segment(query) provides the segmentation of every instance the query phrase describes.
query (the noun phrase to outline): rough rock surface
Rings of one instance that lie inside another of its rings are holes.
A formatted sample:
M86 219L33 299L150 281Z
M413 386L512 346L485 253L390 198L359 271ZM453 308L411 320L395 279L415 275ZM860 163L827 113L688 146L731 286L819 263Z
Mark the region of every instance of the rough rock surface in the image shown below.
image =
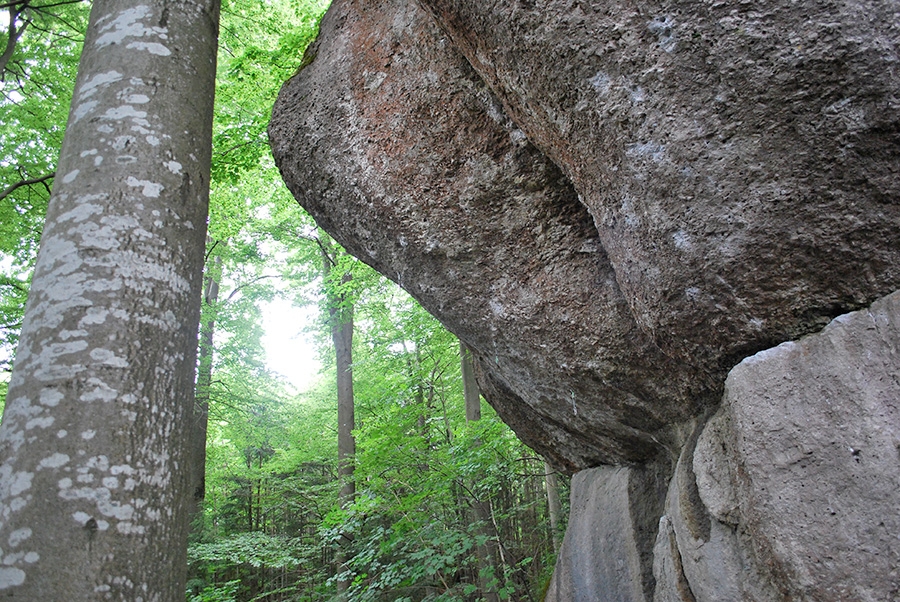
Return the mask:
M823 327L832 318L900 287L900 98L900 9L894 0L817 0L745 2L650 0L597 3L577 0L423 0L501 101L516 125L569 176L593 217L619 283L641 327L668 353L726 371L745 355Z
M727 485L732 475L727 466L728 458L720 454L721 440L710 437L710 433L719 434L721 419L718 415L707 423L699 439L693 436L685 447L670 484L664 514L660 519L653 562L656 582L653 602L707 602L776 601L782 600L754 557L749 536L741 524L733 489ZM719 448L710 447L714 441Z
M324 227L349 250L407 289L473 349L484 395L525 441L569 471L603 462L643 460L660 452L660 442L677 448L680 424L714 399L715 386L697 369L668 357L636 326L588 213L563 174L525 139L467 63L449 44L427 13L403 0L335 3L324 20L319 40L308 53L316 58L283 89L270 128L274 154L293 193Z
M660 602L900 601L900 342L900 290L864 309L837 318L819 333L759 353L743 361L729 373L723 406L688 438L670 481L665 469L599 468L578 472L573 479L570 522L547 601L634 600ZM645 573L652 564L652 581ZM645 527L655 520L659 529Z
M729 374L722 410L724 429L709 424L700 439L708 439L706 459L715 450L731 478L725 480L711 474L701 479L700 494L720 516L734 515L749 535L756 554L783 595L793 600L900 600L900 291L865 309L839 317L818 334L784 344L746 359ZM694 458L694 466L711 466L710 460Z
M582 3L557 1L536 8L522 2L425 2L450 34L446 37L417 5L403 0L334 3L302 71L286 85L275 108L270 133L276 158L293 193L343 245L409 290L475 351L486 396L526 441L569 471L603 462L643 461L666 447L677 458L684 423L716 402L727 370L746 355L819 328L831 318L900 287L900 131L898 9L890 2L707 5L615 4L597 10Z
M662 512L667 482L668 465L662 471L659 466L651 465L643 469L603 467L578 472L572 479L571 505L567 532L560 551L556 568L545 598L546 602L645 602L651 600L654 588L653 569L653 543L657 526L657 518Z
M524 441L569 472L605 465L576 475L572 520L549 600L740 601L900 601L900 415L900 284L900 5L890 0L807 0L589 3L578 0L401 0L335 0L299 73L285 85L273 113L270 135L275 158L293 194L344 247L407 289L472 349L483 394Z

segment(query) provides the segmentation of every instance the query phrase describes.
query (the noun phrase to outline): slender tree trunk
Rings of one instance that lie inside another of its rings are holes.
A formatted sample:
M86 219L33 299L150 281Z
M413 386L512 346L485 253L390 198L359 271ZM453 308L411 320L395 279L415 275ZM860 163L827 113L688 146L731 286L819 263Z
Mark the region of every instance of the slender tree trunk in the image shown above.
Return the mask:
M490 602L499 602L496 585L500 575L494 551L497 542L492 529L492 519L489 500L482 500L472 482L469 489L472 493L472 521L478 525L477 534L486 540L484 544L476 546L476 553L478 568L478 584L483 600ZM480 392L474 374L474 368L471 353L464 343L460 340L460 351L461 367L467 424L481 419ZM475 447L480 446L482 442L475 440ZM492 574L494 579L489 578Z
M8 20L7 41L3 52L0 56L0 81L4 81L7 66L13 55L18 41L21 36L30 22L25 19L21 28L17 27L20 17L28 7L29 1L24 1L19 3L13 2L8 5Z
M460 341L461 368L464 390L464 394L467 422L476 421L480 420L481 416L480 393L478 386L475 380L473 362L471 353L464 342Z
M213 351L213 343L215 328L215 308L219 295L218 269L221 264L220 257L214 259L215 268L207 277L203 301L209 312L208 318L201 324L197 383L190 439L191 450L190 461L190 498L189 521L192 525L202 517L203 502L205 498L205 466L210 390L212 379ZM202 523L195 528L202 528Z
M352 432L355 427L355 415L352 370L353 307L340 292L329 289L326 293L333 340L336 357L338 407L338 471L340 483L339 504L344 509L353 503L356 491L354 478L355 452L355 439ZM339 574L347 571L348 550L351 540L346 533L336 554L336 560ZM336 266L336 259L323 244L322 249L326 288L329 281L334 281L329 275ZM337 579L338 598L346 601L346 593L350 584L350 579ZM341 275L341 284L347 284L353 276L349 273Z
M558 481L556 471L546 462L544 462L545 477L545 481L548 503L548 511L554 552L558 554L561 543L561 535L559 527L561 511L561 503L559 493Z
M37 263L0 432L0 544L4 561L0 571L0 596L22 600L184 600L188 468L188 428L193 396L208 193L218 5L214 0L95 0Z
M331 315L336 320L332 327L332 335L335 348L337 365L338 415L338 452L340 487L339 497L341 507L345 508L353 503L356 494L354 475L355 451L355 439L352 433L355 427L355 414L352 375L352 350L353 316L352 307L345 307ZM346 534L338 558L339 570L346 571L346 565L349 555L346 550L351 542ZM349 579L340 579L338 583L338 593L344 599L350 583Z

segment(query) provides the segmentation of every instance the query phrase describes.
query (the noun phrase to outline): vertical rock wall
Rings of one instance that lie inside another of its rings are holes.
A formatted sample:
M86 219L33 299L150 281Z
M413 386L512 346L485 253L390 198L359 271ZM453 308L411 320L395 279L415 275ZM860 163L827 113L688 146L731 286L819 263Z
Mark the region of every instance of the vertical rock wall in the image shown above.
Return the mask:
M900 290L865 309L838 317L821 332L759 353L743 361L729 373L722 407L689 439L671 477L662 488L645 487L637 495L628 486L647 477L647 469L599 468L576 473L572 486L572 508L569 527L547 600L655 602L896 601L900 597ZM640 525L655 517L659 528L651 533ZM652 554L640 554L651 539L655 541ZM648 588L646 569L652 567L652 585Z

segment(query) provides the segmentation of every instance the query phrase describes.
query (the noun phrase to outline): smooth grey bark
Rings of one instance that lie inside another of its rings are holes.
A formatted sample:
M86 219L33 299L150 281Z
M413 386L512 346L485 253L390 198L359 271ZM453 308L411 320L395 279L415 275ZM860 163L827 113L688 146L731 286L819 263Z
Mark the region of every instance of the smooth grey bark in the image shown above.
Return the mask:
M477 534L485 538L485 543L476 546L477 568L478 572L477 579L481 595L486 602L498 602L497 583L501 576L496 556L498 545L492 517L490 501L483 499L476 490L473 483L469 483L467 487L471 496L471 520L478 525ZM474 374L474 368L471 353L465 344L460 340L461 371L467 424L481 419L480 392ZM483 443L477 438L473 444L479 448Z
M352 375L353 306L331 308L332 326L332 337L335 348L337 367L338 418L339 423L338 438L339 474L341 478L341 487L340 494L342 505L352 502L355 495L355 483L353 478L355 457L355 439L352 433L355 427L354 397Z
M190 497L189 514L189 521L192 525L202 513L205 496L205 465L210 393L214 348L215 318L219 292L219 273L221 269L221 258L217 256L214 260L214 267L211 273L207 275L203 301L209 312L209 317L200 325L200 337L196 393L191 424L190 443L191 448L189 493Z
M545 478L545 482L548 504L548 511L550 523L552 542L554 553L558 554L561 543L562 535L559 528L561 511L561 502L559 494L558 480L556 472L549 463L544 461Z
M21 600L95 600L172 601L184 599L187 501L188 428L193 396L208 194L218 9L218 0L96 0L93 6L68 123L0 431L0 597Z
M354 502L356 492L354 476L355 460L355 439L352 433L355 427L355 415L352 372L353 307L336 307L332 306L332 335L335 348L337 365L338 421L338 454L340 486L339 497L341 508L347 508ZM344 533L340 550L337 556L339 570L343 573L347 571L348 551L350 540ZM337 583L339 598L345 600L351 580L341 578Z

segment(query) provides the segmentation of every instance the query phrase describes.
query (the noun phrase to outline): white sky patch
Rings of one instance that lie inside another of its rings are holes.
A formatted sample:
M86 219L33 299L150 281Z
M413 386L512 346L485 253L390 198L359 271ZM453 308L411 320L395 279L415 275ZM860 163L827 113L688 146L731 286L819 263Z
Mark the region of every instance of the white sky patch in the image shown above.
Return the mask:
M295 307L289 300L277 299L260 305L263 315L263 325L265 332L262 342L266 355L266 365L272 370L282 375L295 387L300 391L308 389L317 379L321 365L316 356L316 350L310 334L304 331L315 322L317 308L313 306L302 308Z

